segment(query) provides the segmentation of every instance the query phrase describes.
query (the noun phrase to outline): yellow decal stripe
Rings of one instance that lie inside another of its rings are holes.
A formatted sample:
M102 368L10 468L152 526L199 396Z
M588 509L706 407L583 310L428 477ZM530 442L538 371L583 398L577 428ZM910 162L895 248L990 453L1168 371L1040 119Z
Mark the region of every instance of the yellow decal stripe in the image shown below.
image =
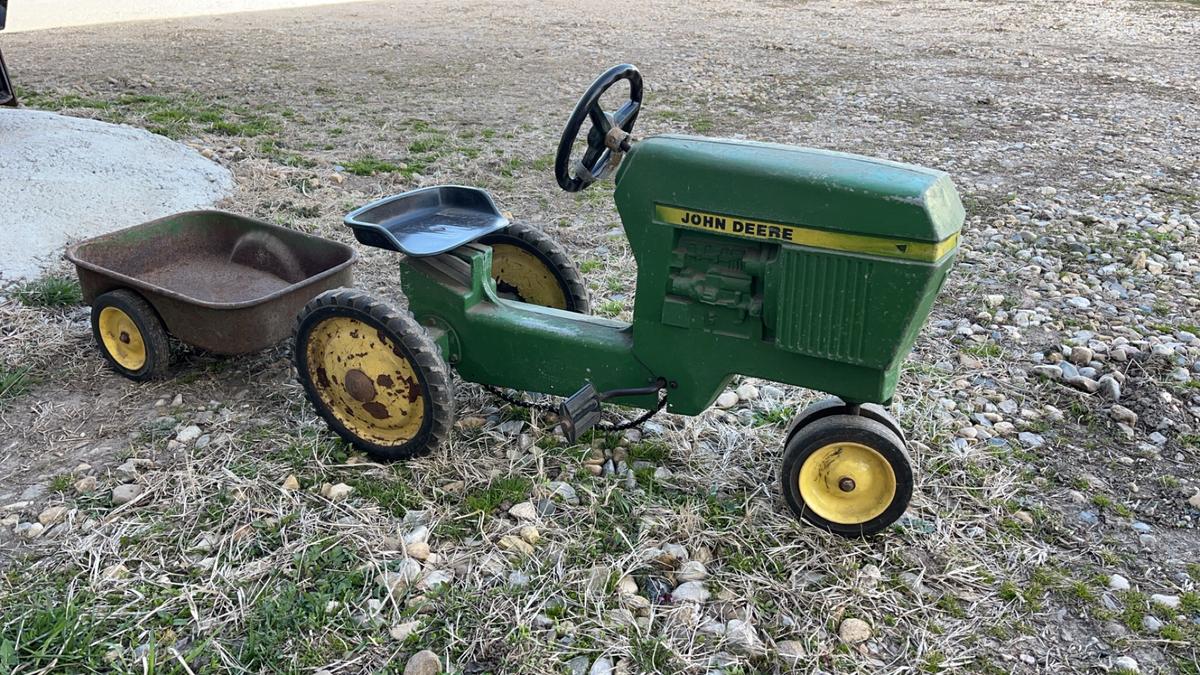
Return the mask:
M703 212L656 204L656 216L659 221L670 225L687 227L715 233L824 249L929 262L935 262L953 250L958 244L958 232L939 242L918 242L865 235L841 233Z

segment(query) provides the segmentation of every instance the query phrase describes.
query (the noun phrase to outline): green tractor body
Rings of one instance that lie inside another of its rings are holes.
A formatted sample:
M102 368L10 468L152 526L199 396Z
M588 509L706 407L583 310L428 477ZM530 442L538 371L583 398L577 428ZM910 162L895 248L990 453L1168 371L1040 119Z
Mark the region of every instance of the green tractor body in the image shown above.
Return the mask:
M637 264L637 289L632 324L501 299L492 280L490 247L470 244L437 256L404 258L402 269L404 289L414 316L434 337L448 363L467 381L566 396L589 384L601 392L666 382L670 411L691 416L707 408L736 373L830 392L851 403L889 402L901 367L952 265L965 212L947 174L918 167L839 153L770 144L659 135L633 144L616 173L615 201ZM621 399L621 403L651 408L656 402L653 394Z

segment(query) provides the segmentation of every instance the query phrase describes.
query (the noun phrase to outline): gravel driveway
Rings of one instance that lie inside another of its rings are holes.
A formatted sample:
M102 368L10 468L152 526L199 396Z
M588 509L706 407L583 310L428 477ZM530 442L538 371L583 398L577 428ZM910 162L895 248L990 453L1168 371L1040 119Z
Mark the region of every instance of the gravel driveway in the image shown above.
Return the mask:
M792 521L775 482L786 418L819 394L759 381L738 382L739 403L695 418L665 416L640 432L573 447L560 443L544 419L503 406L473 385L458 385L459 429L442 453L402 465L376 466L335 443L294 384L286 347L235 360L179 348L173 380L138 386L107 373L90 343L86 308L7 299L0 312L0 401L0 549L9 562L0 586L0 662L140 670L148 660L168 669L357 673L437 662L455 672L1196 672L1200 634L1200 307L1200 67L1200 5L1174 1L885 2L612 2L599 5L533 0L522 2L386 2L0 36L26 104L144 127L182 140L232 170L238 185L226 208L349 242L341 214L375 197L441 181L484 186L505 210L550 230L583 264L598 313L627 318L633 306L632 263L606 183L573 197L555 188L549 161L573 100L608 64L636 62L648 82L639 133L681 132L809 145L923 164L952 174L969 210L960 261L902 376L895 409L908 434L918 477L912 508L897 527L872 541L840 541ZM365 250L357 284L402 302L391 254Z

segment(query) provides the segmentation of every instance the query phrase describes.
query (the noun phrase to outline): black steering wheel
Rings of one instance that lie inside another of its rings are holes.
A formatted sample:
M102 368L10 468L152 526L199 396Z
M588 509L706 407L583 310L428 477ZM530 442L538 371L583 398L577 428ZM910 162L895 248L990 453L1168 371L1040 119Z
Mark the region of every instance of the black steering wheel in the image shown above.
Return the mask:
M643 80L636 67L630 64L622 64L609 69L593 82L576 105L561 136L555 162L555 177L561 188L568 192L578 192L604 176L612 169L614 152L622 153L630 149L629 136L639 113L643 96ZM605 92L620 80L629 80L630 91L629 98L614 114L605 113L600 104L600 99ZM587 137L587 150L573 168L570 164L571 150L584 122L589 117L593 123ZM573 176L570 168L576 169Z

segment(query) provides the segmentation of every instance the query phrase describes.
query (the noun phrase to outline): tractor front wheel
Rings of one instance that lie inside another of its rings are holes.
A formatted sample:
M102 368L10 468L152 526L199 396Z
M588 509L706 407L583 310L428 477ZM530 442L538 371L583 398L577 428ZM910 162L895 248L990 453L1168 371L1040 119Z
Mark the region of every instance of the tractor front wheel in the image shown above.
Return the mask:
M913 473L903 442L891 429L873 418L851 415L833 415L818 419L797 429L788 440L783 459L781 478L785 500L796 516L818 527L843 537L862 537L880 532L896 521L906 510L912 495Z
M448 437L453 418L453 400L450 375L436 345L411 315L394 309L364 293L349 289L337 289L325 292L310 302L301 312L295 338L294 357L300 383L317 412L338 435L376 459L389 461L425 455Z
M535 227L524 223L514 222L504 229L480 238L479 243L492 247L492 274L500 296L507 299L584 314L588 314L590 308L587 289L580 272L564 248L548 235Z

